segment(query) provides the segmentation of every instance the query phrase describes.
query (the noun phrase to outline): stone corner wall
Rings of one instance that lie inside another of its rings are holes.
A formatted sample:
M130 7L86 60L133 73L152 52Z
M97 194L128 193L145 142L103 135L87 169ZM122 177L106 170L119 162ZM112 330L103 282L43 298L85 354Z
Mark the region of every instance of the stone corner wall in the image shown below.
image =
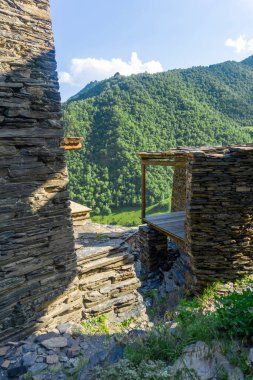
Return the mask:
M186 222L187 238L187 250L193 258L197 280L197 289L201 290L210 283L216 280L233 280L243 275L253 273L253 154L253 150L246 147L239 147L217 154L214 152L195 156L189 161L188 168L189 174L187 178L187 218Z
M186 166L175 166L174 170L173 183L172 191L171 210L172 212L183 211L185 211L186 207L186 176L187 178L186 170Z
M24 0L10 1L0 0L1 43L0 48L0 212L1 216L0 227L0 340L9 339L21 333L25 334L38 327L47 326L57 314L65 315L63 294L70 299L75 290L76 257L74 251L74 243L67 188L68 179L63 150L60 146L63 130L61 123L61 108L53 39L49 9L49 0ZM77 310L76 317L81 314Z

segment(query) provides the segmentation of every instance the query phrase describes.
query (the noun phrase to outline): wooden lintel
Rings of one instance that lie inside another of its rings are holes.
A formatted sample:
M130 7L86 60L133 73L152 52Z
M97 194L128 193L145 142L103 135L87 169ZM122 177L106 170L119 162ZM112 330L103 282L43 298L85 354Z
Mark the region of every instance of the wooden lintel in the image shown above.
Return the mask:
M165 166L184 166L186 162L187 161L180 161L176 160L174 161L156 160L145 160L141 159L143 160L141 161L143 165L148 165Z
M61 147L65 148L63 149L66 150L80 150L82 147L84 139L83 137L65 137L62 142Z
M141 152L137 153L137 156L143 159L166 159L174 158L178 159L182 158L183 159L187 159L191 151L188 151L172 149L173 150L162 152Z

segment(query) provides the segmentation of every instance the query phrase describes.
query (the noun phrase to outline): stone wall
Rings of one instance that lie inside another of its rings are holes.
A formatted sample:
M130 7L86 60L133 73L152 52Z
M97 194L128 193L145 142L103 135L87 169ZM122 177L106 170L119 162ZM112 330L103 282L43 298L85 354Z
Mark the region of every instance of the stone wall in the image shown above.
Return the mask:
M87 319L100 314L107 314L110 322L116 321L125 320L131 317L138 317L143 311L142 300L140 295L137 290L140 286L140 282L136 275L134 265L134 258L128 245L125 238L122 237L104 242L98 242L93 245L78 250L77 255L79 288L83 305L83 318Z
M68 182L63 150L60 146L63 130L60 120L61 114L55 56L48 0L20 0L12 1L0 0L0 58L0 234L0 340L6 339L18 334L21 330L24 335L34 327L36 322L41 326L47 326L57 314L63 316L68 312L74 313L76 320L81 314L75 295L76 286L75 282L76 260L74 249L72 227L66 186ZM66 311L66 301L69 305Z
M174 212L180 211L184 211L186 207L186 167L184 166L175 166L174 170L173 183L172 192L171 211Z
M201 289L209 283L222 279L232 280L244 275L253 273L253 145L244 147L236 146L220 151L198 152L189 160L187 180L187 236L186 240L187 250L194 259L195 271L197 278L197 289Z
M152 272L156 272L160 270L164 265L168 266L167 243L167 236L159 232L151 227L147 225L143 225L139 227L139 241L140 257L140 261L142 265L142 272L147 274Z

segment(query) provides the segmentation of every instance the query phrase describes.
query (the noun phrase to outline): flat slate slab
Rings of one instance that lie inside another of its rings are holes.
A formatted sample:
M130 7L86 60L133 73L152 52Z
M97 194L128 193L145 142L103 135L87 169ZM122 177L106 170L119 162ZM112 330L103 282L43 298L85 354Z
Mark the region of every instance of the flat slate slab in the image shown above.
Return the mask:
M71 213L72 215L79 214L87 213L92 211L92 209L91 209L86 206L84 206L75 202L71 201L70 203Z
M85 247L78 250L77 251L77 257L78 263L85 261L88 259L95 258L96 256L100 256L106 254L115 250L119 248L124 244L124 240L120 239L112 239L109 241L105 241L107 242L97 244L93 246Z
M182 241L186 240L185 239L185 212L181 211L179 212L175 212L156 215L150 216L145 217L144 220L146 223L159 231L172 238L178 239Z

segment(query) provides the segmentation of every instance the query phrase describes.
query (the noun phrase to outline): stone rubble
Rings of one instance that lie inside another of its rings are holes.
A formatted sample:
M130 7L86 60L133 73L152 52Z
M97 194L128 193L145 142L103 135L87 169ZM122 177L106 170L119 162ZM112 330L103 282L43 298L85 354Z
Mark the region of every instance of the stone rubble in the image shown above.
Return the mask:
M124 343L121 342L120 333L113 333L106 335L101 333L93 334L86 333L81 326L74 323L65 323L58 326L52 331L39 335L32 335L25 340L17 342L7 342L5 346L0 347L0 380L25 380L24 375L29 375L32 380L63 380L68 378L87 380L87 376L95 366L105 363L113 364L123 357ZM147 328L146 320L139 319L135 325L145 329ZM124 335L127 331L132 332L129 326L129 330L125 329ZM136 330L141 332L142 330Z
M23 379L23 375L27 373L31 374L33 380L44 380L49 379L56 380L65 379L78 371L81 364L88 360L90 356L94 355L95 351L99 349L106 349L106 337L90 337L85 334L76 336L75 330L81 327L72 323L68 323L63 325L59 325L55 332L51 332L37 336L33 335L23 341L18 342L14 345L10 342L0 350L0 379Z

